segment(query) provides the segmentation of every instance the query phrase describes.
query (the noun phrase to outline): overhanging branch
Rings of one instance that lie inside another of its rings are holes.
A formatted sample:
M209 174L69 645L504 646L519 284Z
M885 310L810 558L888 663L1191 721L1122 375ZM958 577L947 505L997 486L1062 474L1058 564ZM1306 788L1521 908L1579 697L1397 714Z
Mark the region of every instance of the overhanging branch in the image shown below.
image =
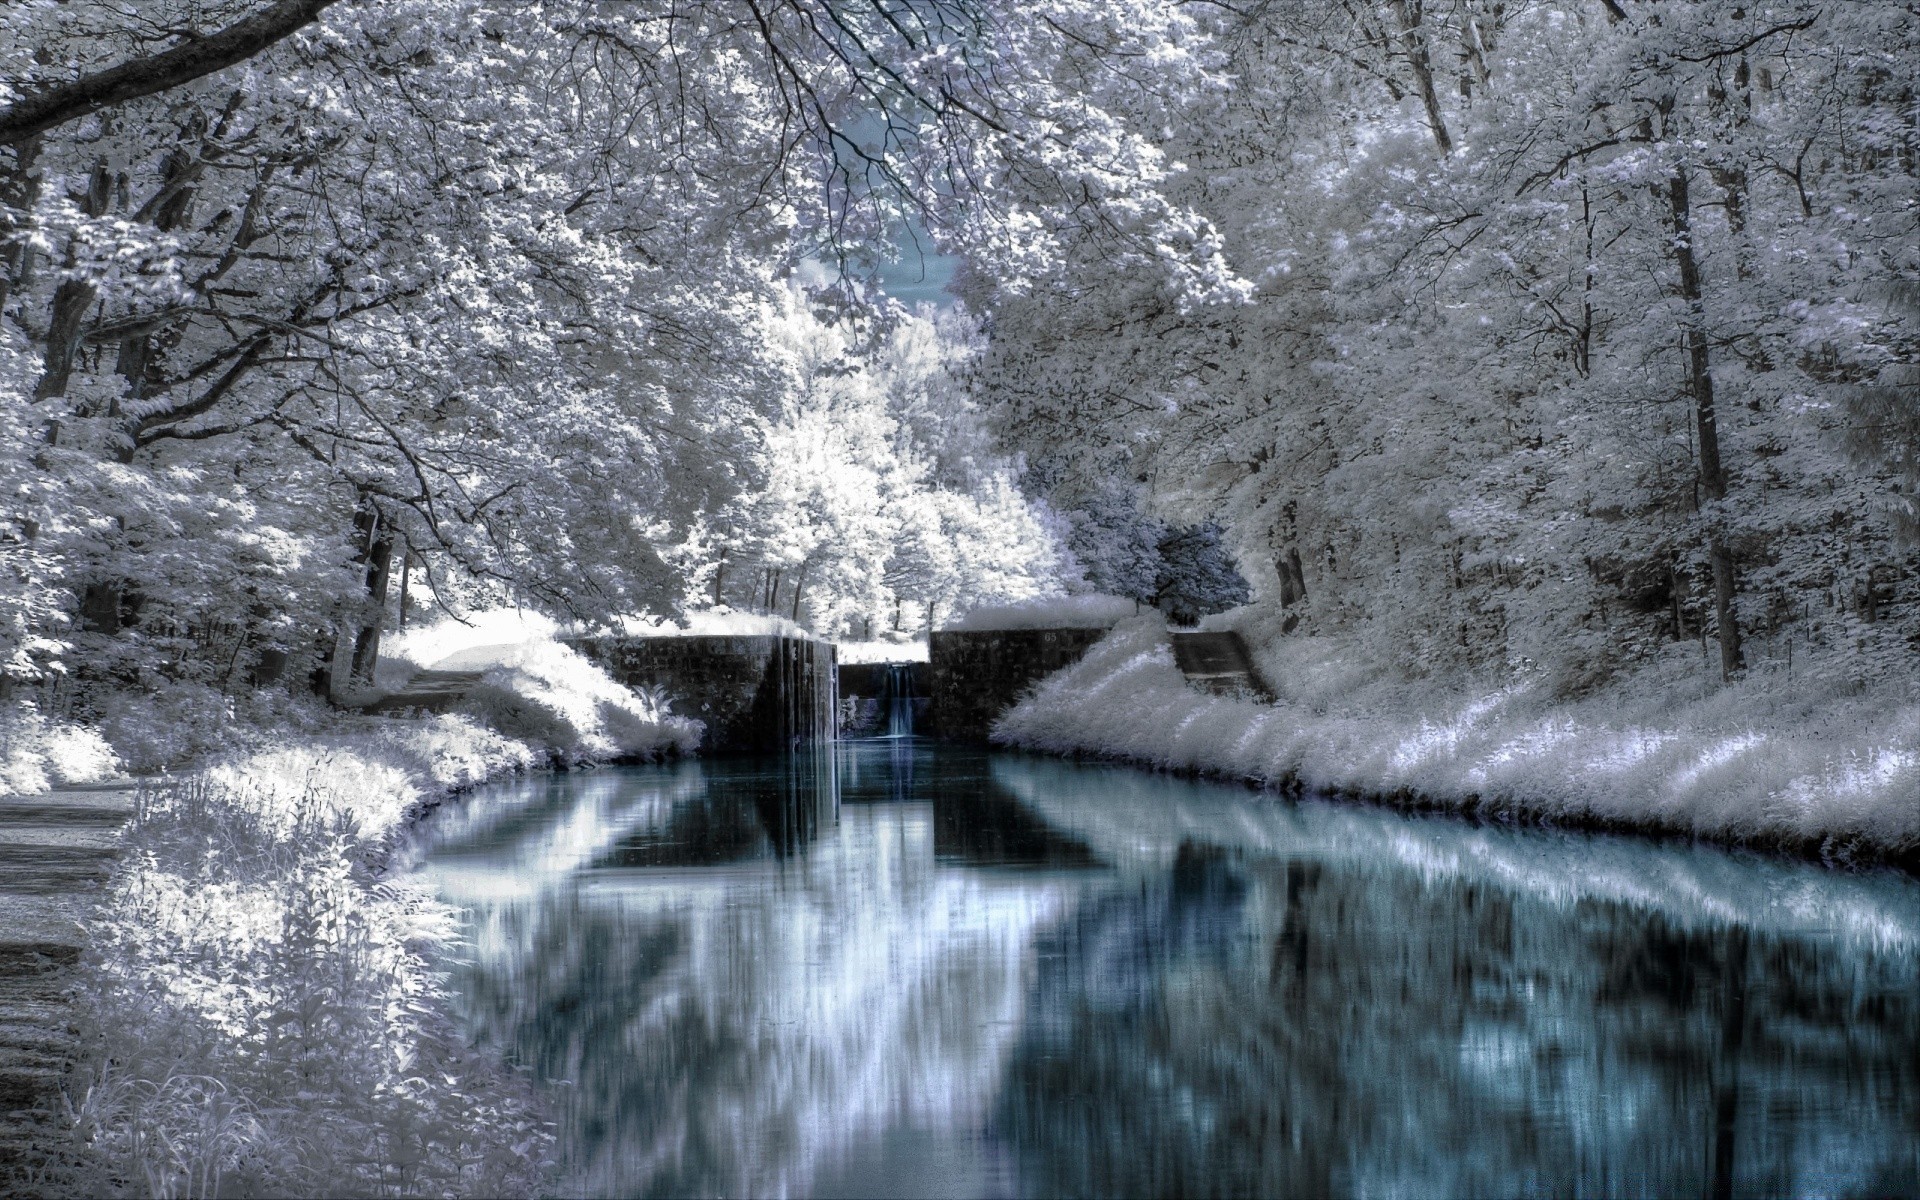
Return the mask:
M204 38L196 38L155 55L131 60L73 81L33 93L0 110L0 145L15 145L45 131L105 108L174 88L250 58L314 21L334 0L281 0Z

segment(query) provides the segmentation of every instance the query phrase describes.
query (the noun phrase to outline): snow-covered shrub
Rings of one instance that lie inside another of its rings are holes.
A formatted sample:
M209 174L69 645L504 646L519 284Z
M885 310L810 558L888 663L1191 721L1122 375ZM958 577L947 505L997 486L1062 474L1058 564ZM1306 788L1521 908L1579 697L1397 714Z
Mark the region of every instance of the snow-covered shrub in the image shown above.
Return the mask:
M247 743L255 731L235 725L233 699L216 689L195 683L180 683L149 692L119 691L101 696L94 705L99 714L101 731L135 774L146 774L177 767Z
M983 607L971 610L942 627L949 631L976 631L1025 629L1109 627L1139 614L1142 605L1128 597L1107 595L1077 595L1043 598L1012 605Z
M352 822L364 839L384 838L399 828L411 813L436 796L539 764L537 749L484 726L466 715L440 715L412 722L358 717L327 732L230 758L201 772L210 786L249 796L253 820L290 829L296 817L295 802L313 794Z
M81 1001L92 1048L73 1088L74 1130L94 1173L87 1193L165 1196L260 1195L508 1195L534 1192L551 1138L524 1084L464 1049L432 954L453 928L451 911L422 890L369 876L367 830L357 821L366 774L330 769L295 783L284 774L289 763L267 761L245 786L205 777L146 794L130 832L127 856L94 929Z
M0 795L37 793L58 784L90 783L113 777L121 769L118 757L98 732L87 727L49 721L30 703L0 709Z
M467 698L466 707L509 736L543 745L568 761L614 758L658 757L672 753L690 753L697 747L703 726L697 721L667 714L664 702L621 685L575 650L551 641L526 643L502 655Z

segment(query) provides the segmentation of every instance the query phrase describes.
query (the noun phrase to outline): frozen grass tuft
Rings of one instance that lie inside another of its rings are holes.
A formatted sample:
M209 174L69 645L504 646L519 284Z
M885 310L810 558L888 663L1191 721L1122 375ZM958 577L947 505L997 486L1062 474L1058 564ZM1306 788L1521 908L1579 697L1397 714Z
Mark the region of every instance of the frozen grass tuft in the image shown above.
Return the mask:
M451 716L403 733L378 730L320 745L269 752L145 794L129 836L127 855L94 928L82 999L92 1050L72 1091L72 1126L88 1171L87 1195L527 1195L537 1190L551 1140L525 1085L464 1048L452 1022L435 954L454 928L451 911L421 889L378 878L374 870L405 812L445 785L528 764L532 751Z
M1764 676L1724 688L1683 690L1660 674L1623 679L1598 696L1566 703L1528 679L1495 681L1477 689L1405 680L1343 647L1312 639L1248 637L1262 671L1282 698L1275 706L1212 696L1190 687L1175 665L1164 625L1154 616L1120 624L1079 663L1047 679L995 726L995 741L1041 751L1091 754L1328 792L1421 799L1438 805L1535 818L1659 829L1760 844L1906 854L1920 844L1920 705L1904 695L1813 695Z

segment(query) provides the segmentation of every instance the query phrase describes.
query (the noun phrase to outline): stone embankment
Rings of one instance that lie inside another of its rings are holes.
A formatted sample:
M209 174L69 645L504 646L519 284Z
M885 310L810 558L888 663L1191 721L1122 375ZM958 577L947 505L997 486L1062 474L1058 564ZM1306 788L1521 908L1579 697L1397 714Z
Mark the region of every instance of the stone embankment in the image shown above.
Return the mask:
M1176 664L1189 683L1212 694L1272 704L1275 694L1259 674L1239 633L1229 632L1175 632L1170 635Z
M615 636L570 639L566 643L595 662L620 683L639 690L658 690L672 700L674 714L698 718L706 724L701 752L770 752L833 740L837 720L836 665L833 644L805 638L765 635L682 635L653 637Z
M478 686L484 677L484 671L427 669L416 672L400 690L385 695L365 706L364 711L373 715L405 715L413 713L448 713L456 710L469 692Z
M1076 662L1109 631L1103 627L1037 629L934 631L929 638L929 672L932 722L941 738L986 743L993 722L1028 690L1046 676Z
M123 782L61 789L37 796L0 797L0 1191L10 1195L31 1190L28 1182L42 1169L47 1126L61 1111L59 1088L78 1045L68 995L85 942L85 925L119 851L123 829L135 808L135 785Z

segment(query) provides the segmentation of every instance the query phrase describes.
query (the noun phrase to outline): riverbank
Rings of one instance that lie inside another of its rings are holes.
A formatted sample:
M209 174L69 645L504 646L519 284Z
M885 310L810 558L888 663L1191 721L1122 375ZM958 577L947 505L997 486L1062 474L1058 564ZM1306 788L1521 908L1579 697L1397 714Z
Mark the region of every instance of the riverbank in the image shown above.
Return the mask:
M463 788L540 764L539 750L458 716L344 728L145 787L116 872L93 919L73 1006L86 1048L69 1084L65 1181L47 1194L119 1195L533 1194L547 1135L530 1090L507 1070L467 1053L450 1017L440 964L454 915L427 893L382 877L389 846L411 817Z
M68 1088L69 1120L47 1131L45 1159L55 1168L30 1186L41 1195L534 1195L542 1187L552 1133L529 1086L506 1065L468 1051L453 1019L444 981L456 914L426 890L391 877L388 868L405 829L424 812L481 783L534 769L675 756L696 746L700 727L626 691L564 647L544 644L491 669L473 713L397 720L336 713L301 732L261 730L254 747L145 784L114 875L91 922L72 1009L85 1046Z
M1267 637L1258 614L1241 614L1249 647L1279 699L1274 705L1210 695L1191 688L1175 664L1164 624L1152 617L1123 622L1077 664L1048 678L994 726L995 743L1049 753L1089 756L1409 808L1450 811L1489 819L1687 837L1811 857L1837 865L1920 865L1920 706L1905 697L1854 694L1760 678L1711 689L1645 677L1573 702L1555 703L1541 685L1522 679L1479 689L1400 679L1324 641Z

